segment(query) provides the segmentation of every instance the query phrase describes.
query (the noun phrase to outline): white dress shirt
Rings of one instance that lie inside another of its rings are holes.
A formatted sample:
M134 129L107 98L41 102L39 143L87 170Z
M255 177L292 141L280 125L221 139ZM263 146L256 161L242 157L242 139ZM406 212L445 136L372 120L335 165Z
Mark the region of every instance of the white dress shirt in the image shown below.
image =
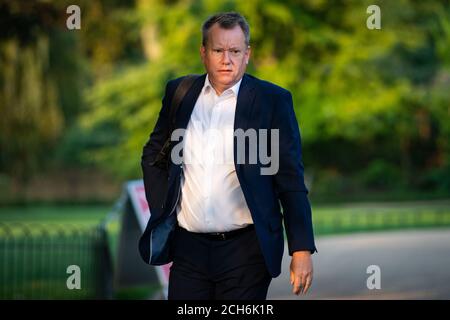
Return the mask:
M236 174L233 158L233 142L234 120L238 93L242 79L232 87L226 90L218 97L207 76L206 75L205 83L193 109L183 140L183 172L181 178L181 193L177 208L177 218L180 226L192 232L224 232L238 229L253 223L253 221Z

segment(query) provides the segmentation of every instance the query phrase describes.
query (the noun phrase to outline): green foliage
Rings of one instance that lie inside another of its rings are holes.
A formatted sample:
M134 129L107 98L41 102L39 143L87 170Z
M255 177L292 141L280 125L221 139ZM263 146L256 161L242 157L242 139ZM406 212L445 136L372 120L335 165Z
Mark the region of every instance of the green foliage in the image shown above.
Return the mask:
M377 189L381 189L389 187L397 187L402 180L398 169L391 164L381 159L377 159L372 162L369 165L366 169L360 172L360 180L362 184L370 188Z
M318 1L286 2L253 0L245 2L181 1L168 4L161 1L140 1L135 11L136 19L149 36L142 40L148 60L138 66L121 69L112 78L97 84L91 91L91 111L86 115L90 128L115 121L119 136L116 143L100 150L92 157L126 176L139 175L138 161L142 146L153 127L160 104L164 84L169 78L201 70L198 54L201 22L212 12L227 10L237 10L247 17L251 27L252 62L248 70L257 76L286 87L292 91L305 149L305 154L307 167L316 169L335 168L343 174L349 174L361 169L362 183L368 187L375 185L391 185L386 181L382 182L382 175L401 176L407 184L416 170L425 170L433 160L433 166L444 166L448 159L446 140L448 136L448 123L442 123L448 115L449 95L440 88L448 84L448 64L444 64L448 47L442 39L448 39L448 13L443 1L420 5L412 1L393 2L384 0L379 4L382 9L382 30L370 30L365 27L367 1L337 1L330 10L327 3ZM325 146L331 147L335 158L307 155ZM378 157L389 152L384 168L376 165ZM352 144L352 150L340 149L347 143ZM423 144L417 156L415 144ZM342 142L332 146L338 139Z

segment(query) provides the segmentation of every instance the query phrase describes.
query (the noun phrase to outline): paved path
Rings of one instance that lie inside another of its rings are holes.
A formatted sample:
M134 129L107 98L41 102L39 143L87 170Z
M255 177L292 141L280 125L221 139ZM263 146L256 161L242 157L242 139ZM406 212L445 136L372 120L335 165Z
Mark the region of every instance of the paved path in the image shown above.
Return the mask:
M285 250L281 276L273 280L268 295L268 299L450 299L450 229L430 229L426 230L413 230L367 233L356 233L352 234L320 237L315 241L319 252L313 255L314 273L314 282L306 296L300 297L293 295L289 281L289 268L290 258ZM370 274L365 273L368 265L378 265L381 270L381 290L369 290L366 285L366 281Z

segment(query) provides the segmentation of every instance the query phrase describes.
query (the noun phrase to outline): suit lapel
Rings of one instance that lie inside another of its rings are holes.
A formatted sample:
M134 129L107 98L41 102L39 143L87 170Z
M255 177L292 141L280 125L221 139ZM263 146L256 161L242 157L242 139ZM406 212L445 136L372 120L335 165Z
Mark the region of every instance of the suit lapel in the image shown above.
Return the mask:
M254 104L255 92L254 87L254 83L252 78L246 74L244 74L239 91L237 101L235 113L234 128L235 133L237 129L241 129L245 131L248 129L248 122ZM239 172L240 166L237 160L237 141L236 136L233 140L234 158L235 167L237 172Z
M234 130L241 128L241 129L246 130L247 128L248 120L250 116L253 105L254 97L254 86L253 79L247 75L244 74L239 91L236 105L234 125Z

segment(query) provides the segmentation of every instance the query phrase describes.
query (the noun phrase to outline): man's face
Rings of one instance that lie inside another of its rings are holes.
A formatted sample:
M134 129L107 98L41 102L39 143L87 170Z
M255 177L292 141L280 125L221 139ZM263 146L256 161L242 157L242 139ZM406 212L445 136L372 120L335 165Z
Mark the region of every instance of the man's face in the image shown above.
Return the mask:
M223 29L216 23L209 29L207 42L206 46L202 46L200 50L202 60L204 64L210 80L215 89L219 94L231 87L240 80L245 72L250 55L250 49L245 42L245 36L239 25L231 29Z

